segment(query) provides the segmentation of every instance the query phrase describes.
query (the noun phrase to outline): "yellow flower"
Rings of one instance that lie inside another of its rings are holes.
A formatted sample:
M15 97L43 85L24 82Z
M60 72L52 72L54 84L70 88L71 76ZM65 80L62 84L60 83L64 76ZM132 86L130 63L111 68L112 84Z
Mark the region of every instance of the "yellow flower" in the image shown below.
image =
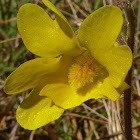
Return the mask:
M32 89L31 93L27 96L18 108L16 114L18 123L24 128L32 130L42 126L60 117L64 110L70 108L80 105L83 102L89 99L96 99L104 97L107 97L115 101L122 94L123 90L129 87L124 81L128 71L130 69L132 62L132 53L128 46L124 45L120 46L115 42L118 35L121 29L123 21L122 13L120 9L114 6L106 6L99 9L94 12L84 20L78 31L78 35L76 36L67 20L56 8L52 3L47 0L42 0L46 6L52 10L55 14L55 20L52 20L46 12L40 7L34 4L24 4L19 10L17 17L17 21L18 29L25 45L31 52L43 58L37 58L26 62L17 68L7 79L5 83L4 89L7 94L14 94L31 89Z

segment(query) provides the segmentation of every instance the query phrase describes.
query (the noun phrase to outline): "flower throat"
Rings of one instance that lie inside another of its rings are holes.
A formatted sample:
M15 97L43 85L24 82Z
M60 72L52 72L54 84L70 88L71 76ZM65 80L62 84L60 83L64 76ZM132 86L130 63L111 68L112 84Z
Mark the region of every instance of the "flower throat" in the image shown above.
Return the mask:
M70 85L77 89L81 87L85 86L85 85L90 83L93 82L94 77L95 77L99 74L102 67L93 57L91 54L86 51L79 55L80 56L75 57L74 63L70 68L68 77Z

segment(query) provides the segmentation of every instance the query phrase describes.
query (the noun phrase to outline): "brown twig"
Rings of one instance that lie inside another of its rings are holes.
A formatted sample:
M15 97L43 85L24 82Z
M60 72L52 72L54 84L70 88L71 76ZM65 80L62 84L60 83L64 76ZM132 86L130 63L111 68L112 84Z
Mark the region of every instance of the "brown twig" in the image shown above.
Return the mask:
M0 44L12 41L18 39L16 38L21 38L21 36L13 38L12 38L0 41Z
M72 113L66 113L62 115L65 116L71 116L80 118L94 121L98 122L102 124L107 124L108 122L101 120L100 120L93 118L81 115Z
M0 20L0 24L5 24L9 22L16 21L17 18L15 17L10 19L4 20Z
M33 140L34 138L34 137L36 130L32 130L34 131L31 131L30 135L29 140Z

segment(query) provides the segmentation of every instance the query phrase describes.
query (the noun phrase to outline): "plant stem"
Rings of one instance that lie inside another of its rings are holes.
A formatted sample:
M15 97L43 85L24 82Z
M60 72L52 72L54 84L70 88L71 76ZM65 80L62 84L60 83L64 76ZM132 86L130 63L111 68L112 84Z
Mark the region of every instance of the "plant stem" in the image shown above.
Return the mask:
M129 89L125 91L124 94L124 127L125 131L124 129L125 133L125 136L126 140L132 140L132 129L131 114L131 89ZM131 78L132 68L131 68L126 78L126 82L130 85L131 85Z
M125 134L126 140L132 140L132 129L131 114L131 89L129 89L125 91L124 96L124 122ZM128 38L127 43L130 48L131 48L132 52L133 52L134 47L134 43L135 27L135 18L133 10L130 4L127 4L129 5L125 8L124 8L128 22L129 23L128 28ZM126 82L131 86L132 72L132 66L131 69L130 69L126 78Z
M114 3L115 5L124 9L125 15L128 23L127 38L128 36L127 43L130 48L131 48L131 49L133 53L134 43L135 27L135 18L133 10L129 2L127 1L129 0L116 0ZM131 113L131 89L129 89L124 92L124 126L125 136L126 140L132 140L132 130ZM131 86L132 73L132 66L128 73L126 78L126 82Z

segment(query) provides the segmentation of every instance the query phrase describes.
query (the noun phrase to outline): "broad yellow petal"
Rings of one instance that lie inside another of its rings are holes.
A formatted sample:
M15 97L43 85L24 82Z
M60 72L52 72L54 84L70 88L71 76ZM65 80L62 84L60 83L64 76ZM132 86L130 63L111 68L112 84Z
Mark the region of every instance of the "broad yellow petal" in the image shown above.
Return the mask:
M80 41L81 45L82 45L90 50L94 58L100 63L107 69L109 73L109 77L114 87L117 88L121 85L124 80L126 76L128 71L130 68L132 64L132 53L128 46L123 45L123 46L113 45L121 29L122 23L123 22L122 13L120 9L114 6L106 6L104 7L99 9L94 12L84 21L80 27L78 37Z
M100 89L100 84L94 85L86 86L83 88L77 91L70 86L66 84L60 84L62 83L58 84L60 83L56 84L49 84L44 87L39 94L41 96L46 96L53 100L54 103L59 106L65 109L71 108L79 105L89 99L93 98L97 99L103 97L100 93L99 90L100 92L99 87Z
M114 88L112 85L112 83L108 77L106 78L105 79L103 82L101 89L101 94L106 97L110 98L111 100L115 101L123 94L124 90L128 89L131 87L125 82L123 82L118 88Z
M42 8L37 5L28 3L28 4L23 5L19 10L17 17L17 23L18 29L20 33L24 43L28 50L39 56L46 57L55 57L61 54L67 54L77 51L74 49L80 49L77 47L77 42L73 32L70 28L65 21L60 18L60 22L59 20L52 20L49 16Z
M12 73L9 76L6 80L4 87L4 91L8 94L14 94L27 90L31 88L33 88L41 82L47 74L53 73L58 70L58 69L60 66L60 58L54 58L50 59L42 58L38 58L26 62L21 65Z
M96 60L100 59L101 55L99 55L103 52L106 52L114 43L121 29L122 23L123 23L123 19L121 10L117 7L108 5L98 9L86 18L81 25L79 29L78 36L79 42L80 40L80 45L89 49Z
M85 86L82 88L78 90L73 89L72 87L66 84L56 83L58 84L49 84L44 87L39 94L41 96L46 96L53 100L54 103L59 106L65 109L71 108L77 106L86 101L90 99L96 99L104 97L107 97L114 101L118 99L125 89L128 89L129 87L125 82L118 88L117 89L113 87L109 78L108 77L103 80L105 81L99 81L95 84L96 83L92 83L89 85Z
M76 82L75 85L69 83L68 81L68 79L64 78L66 77L68 78L68 72L66 76L65 75L60 78L65 79L67 80L67 82L59 82L59 81L54 83L50 83L45 86L44 87L39 94L41 96L46 96L50 98L55 104L65 109L71 108L79 105L85 101L92 98L97 99L103 97L103 95L101 95L100 89L102 86L102 82L104 78L108 76L108 74L104 68L99 76L94 77L93 82L85 84L85 85L79 88L76 86ZM61 73L65 73L66 68L64 67L61 71ZM55 80L56 82L58 78L55 78ZM65 62L63 62L63 65L65 65ZM66 61L67 62L69 59Z
M40 90L38 89L34 89L24 100L18 108L17 110L16 117L17 121L22 127L26 129L33 130L45 125L52 121L56 120L57 119L61 116L64 111L63 109L55 105L54 104L50 99L46 97L42 97L38 95L38 94Z
M132 54L131 50L128 46L124 45L120 46L113 46L109 49L108 50L107 52L102 53L101 60L100 58L100 63L105 66L109 73L109 77L112 84L115 88L117 88L121 85L125 78L132 64Z

